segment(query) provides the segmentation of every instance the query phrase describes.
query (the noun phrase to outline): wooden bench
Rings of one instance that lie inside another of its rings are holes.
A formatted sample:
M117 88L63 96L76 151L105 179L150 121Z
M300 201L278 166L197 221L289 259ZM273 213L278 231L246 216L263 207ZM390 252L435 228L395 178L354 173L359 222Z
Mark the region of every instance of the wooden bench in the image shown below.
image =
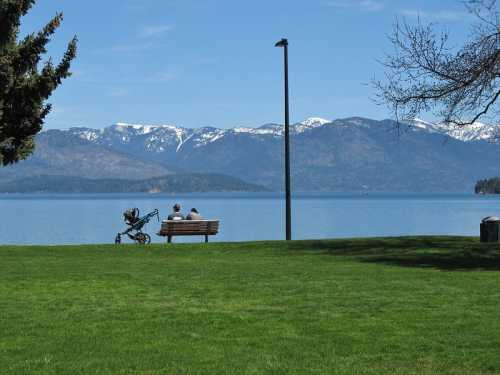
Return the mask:
M208 242L208 235L217 235L219 228L219 220L162 220L160 231L156 234L160 236L167 237L169 243L171 243L173 236L188 236L201 235L205 236L205 242Z

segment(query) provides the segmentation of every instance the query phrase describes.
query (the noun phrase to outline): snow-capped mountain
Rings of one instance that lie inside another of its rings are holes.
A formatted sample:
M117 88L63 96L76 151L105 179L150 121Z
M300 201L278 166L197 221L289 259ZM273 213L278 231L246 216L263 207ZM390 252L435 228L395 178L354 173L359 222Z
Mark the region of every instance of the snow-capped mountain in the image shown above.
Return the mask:
M311 129L322 126L332 123L332 121L317 117L311 117L301 122L296 124L293 126L293 130L297 133L301 133L310 129Z
M467 142L472 141L484 140L493 143L500 143L500 126L496 125L490 125L479 122L469 125L461 127L454 124L438 123L431 123L420 119L416 119L409 125L414 127L415 129L444 134L449 136L455 139Z
M87 128L69 128L69 132L91 142L101 145L113 147L120 145L128 148L132 145L139 143L150 152L163 153L168 150L179 152L185 144L189 142L191 147L198 148L222 139L222 138L239 134L254 136L275 137L281 137L284 133L284 125L274 124L266 124L256 128L250 127L236 127L229 129L223 129L211 127L205 127L193 129L172 125L150 125L130 124L121 122L99 130ZM330 120L315 117L311 117L301 122L291 125L291 134L300 134L315 128L331 124Z
M223 129L212 127L205 127L193 129L172 125L147 125L120 123L99 130L86 128L72 128L67 131L71 133L77 135L81 138L97 144L114 147L120 144L129 148L131 144L139 144L150 152L156 153L173 152L178 152L188 144L195 149L228 137L239 135L245 135L261 137L278 138L284 135L284 125L270 123L257 127L249 127L241 126L228 129ZM493 143L500 143L500 126L490 125L477 122L470 126L460 127L450 124L428 122L420 119L416 119L409 124L411 130L442 134L464 142L484 140ZM311 117L301 122L291 125L291 133L297 135L322 127L335 125L334 121L316 117ZM346 119L353 126L362 126L366 123L360 118Z
M492 143L497 133L497 127L480 124L462 130L416 119L409 127L410 131L399 134L394 130L398 124L390 120L378 121L357 117L331 121L319 118L311 118L291 125L292 182L294 190L311 191L319 190L338 191L372 190L397 191L472 191L477 180L500 175L500 145ZM35 154L27 160L0 170L0 179L20 178L44 175L71 176L91 178L116 178L141 179L183 173L208 173L225 174L277 190L283 188L283 125L268 124L257 127L240 126L230 129L207 127L192 129L171 125L147 125L119 123L102 129L78 128L45 131L37 136Z

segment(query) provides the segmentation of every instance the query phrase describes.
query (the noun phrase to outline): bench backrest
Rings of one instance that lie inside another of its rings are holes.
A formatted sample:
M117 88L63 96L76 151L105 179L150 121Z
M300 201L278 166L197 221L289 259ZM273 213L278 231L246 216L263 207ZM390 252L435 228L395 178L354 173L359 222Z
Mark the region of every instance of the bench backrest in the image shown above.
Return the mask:
M207 234L214 235L218 233L219 227L219 220L165 220L162 221L160 233L164 235L195 234Z

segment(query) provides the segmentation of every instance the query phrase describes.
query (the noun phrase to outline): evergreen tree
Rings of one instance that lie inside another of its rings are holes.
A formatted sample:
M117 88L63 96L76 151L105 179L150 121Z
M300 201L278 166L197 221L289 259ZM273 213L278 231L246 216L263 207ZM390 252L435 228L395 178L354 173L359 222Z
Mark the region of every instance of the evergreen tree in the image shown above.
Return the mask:
M493 178L481 180L478 181L475 187L475 193L478 194L500 194L500 177L493 177Z
M11 164L25 158L34 151L34 137L42 128L44 119L50 111L51 107L46 101L61 82L71 74L69 70L71 61L75 58L77 41L76 36L71 40L60 63L55 66L50 58L40 68L41 56L47 52L46 46L51 36L59 26L63 18L62 13L58 13L42 30L37 33L30 34L22 40L18 41L19 30L22 16L26 15L29 10L34 4L36 0L0 0L0 165Z

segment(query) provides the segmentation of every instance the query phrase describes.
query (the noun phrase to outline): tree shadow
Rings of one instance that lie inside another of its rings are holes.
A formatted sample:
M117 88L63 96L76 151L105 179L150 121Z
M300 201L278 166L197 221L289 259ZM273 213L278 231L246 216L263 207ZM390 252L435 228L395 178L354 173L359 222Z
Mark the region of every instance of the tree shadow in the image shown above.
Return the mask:
M462 271L473 270L496 271L500 271L500 254L498 251L490 254L476 253L472 252L435 254L409 254L397 256L386 256L368 258L361 260L365 262L407 267L435 268L448 271Z
M404 253L424 249L433 250L455 250L462 249L466 246L475 246L480 245L475 239L468 237L436 236L413 236L411 237L395 237L363 238L330 240L294 241L286 244L286 250L310 250L329 253L333 255L374 255L398 253ZM500 244L498 247L500 251Z
M306 243L292 243L287 247L291 250L305 250L305 248L316 251L320 254L326 253L337 256L347 256L363 262L406 267L435 268L448 271L483 270L495 271L500 270L500 244L481 244L478 239L467 237L454 237L422 236L420 237L403 237L368 239L353 239L326 241L310 241Z

